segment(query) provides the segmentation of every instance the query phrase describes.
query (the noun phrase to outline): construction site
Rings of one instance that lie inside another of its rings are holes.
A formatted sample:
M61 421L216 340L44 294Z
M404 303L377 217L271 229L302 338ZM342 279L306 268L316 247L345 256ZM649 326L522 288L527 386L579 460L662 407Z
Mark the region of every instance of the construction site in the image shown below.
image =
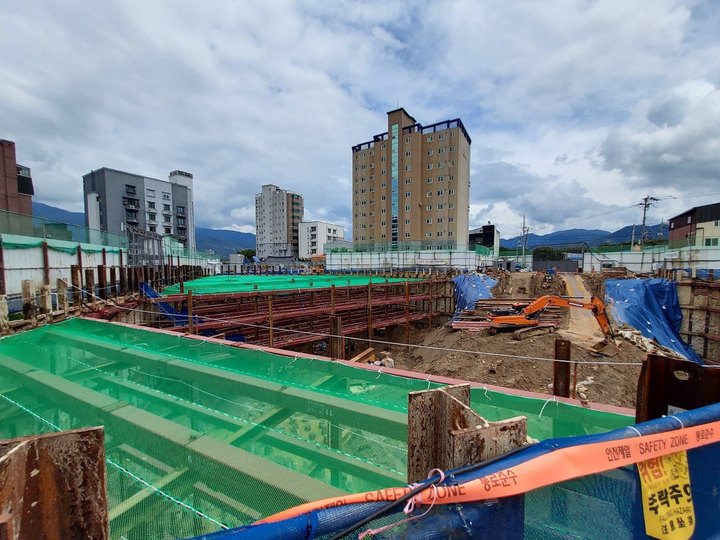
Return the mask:
M491 271L485 274L427 270L309 275L208 275L200 268L168 264L162 269L71 269L71 280L59 277L55 287L23 283L22 307L13 315L1 296L0 385L0 530L6 538L67 537L118 538L349 538L370 527L378 537L445 537L496 537L498 531L471 524L503 519L505 538L642 538L649 527L692 527L696 538L709 538L720 532L719 472L714 465L720 436L718 331L720 284L712 279L656 280L629 275ZM665 506L646 508L671 487L644 480L649 466L665 472L681 494ZM659 310L633 294L650 284L671 290ZM634 303L656 332L649 337L622 308ZM681 327L652 318L656 310L684 314ZM609 517L593 533L590 518L601 511ZM684 440L672 453L664 440ZM685 476L675 476L675 462L684 464Z

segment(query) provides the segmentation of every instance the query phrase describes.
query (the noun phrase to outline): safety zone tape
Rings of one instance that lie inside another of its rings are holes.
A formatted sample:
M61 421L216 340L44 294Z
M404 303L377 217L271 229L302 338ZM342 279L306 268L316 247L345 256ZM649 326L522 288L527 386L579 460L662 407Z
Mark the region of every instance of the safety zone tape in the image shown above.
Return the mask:
M449 504L494 499L516 495L557 483L630 465L683 450L688 450L720 442L720 420L702 425L628 439L599 442L558 449L512 467L459 485L430 487L415 496L417 503ZM298 516L311 511L353 504L397 500L411 491L412 487L396 487L309 502L289 509L260 520L256 524L276 522Z

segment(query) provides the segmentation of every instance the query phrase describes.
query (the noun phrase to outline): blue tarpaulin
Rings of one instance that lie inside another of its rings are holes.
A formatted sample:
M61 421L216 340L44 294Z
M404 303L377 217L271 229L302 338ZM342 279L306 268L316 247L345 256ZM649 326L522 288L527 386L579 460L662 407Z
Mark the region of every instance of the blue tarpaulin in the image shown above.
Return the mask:
M699 364L705 364L692 348L681 339L679 332L683 316L679 304L676 282L665 279L638 279L612 280L605 281L605 302L618 323L624 323L638 330L645 336Z
M453 279L455 290L455 297L456 309L452 320L455 320L464 309L473 309L477 301L481 299L487 299L492 297L491 289L497 284L496 280L484 274L478 274L471 273L467 274L461 274Z

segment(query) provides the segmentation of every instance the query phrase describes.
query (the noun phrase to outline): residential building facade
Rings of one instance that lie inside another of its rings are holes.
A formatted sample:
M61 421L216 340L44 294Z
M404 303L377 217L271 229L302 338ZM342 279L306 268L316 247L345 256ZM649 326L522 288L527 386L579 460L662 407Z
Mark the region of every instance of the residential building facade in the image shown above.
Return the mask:
M116 234L123 234L129 229L143 231L159 237L169 236L175 238L187 249L196 249L196 244L193 197L193 174L177 170L170 173L167 181L102 167L83 176L86 224L88 228Z
M303 221L304 209L304 203L301 195L280 188L271 184L261 186L263 191L255 196L256 214L256 256L262 259L269 257L299 257L299 224Z
M708 248L720 246L720 202L712 204L695 207L668 220L669 234L669 244L671 248L688 247Z
M32 198L34 192L30 169L16 162L15 142L0 139L0 210L26 215L32 215Z
M325 243L334 242L344 239L344 228L338 225L318 221L302 222L299 225L299 259L309 259L314 255L324 255Z
M352 147L353 188L353 241L355 248L376 250L467 249L468 229L471 140L460 118L423 126L403 109L388 111L388 128L386 132L374 136L372 140Z

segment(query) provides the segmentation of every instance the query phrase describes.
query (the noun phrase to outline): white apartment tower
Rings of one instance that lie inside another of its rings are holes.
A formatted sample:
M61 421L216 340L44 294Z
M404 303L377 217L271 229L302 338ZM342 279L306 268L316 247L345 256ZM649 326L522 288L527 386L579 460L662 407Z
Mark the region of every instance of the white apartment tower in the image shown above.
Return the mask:
M298 257L299 253L299 224L302 220L304 212L303 199L301 195L283 189L271 184L261 186L263 191L255 196L256 210L256 252L258 257L263 259L269 256L285 257L289 256Z
M309 259L315 255L324 255L324 247L327 242L333 242L344 239L344 228L338 225L317 221L299 223L299 258L304 259Z

